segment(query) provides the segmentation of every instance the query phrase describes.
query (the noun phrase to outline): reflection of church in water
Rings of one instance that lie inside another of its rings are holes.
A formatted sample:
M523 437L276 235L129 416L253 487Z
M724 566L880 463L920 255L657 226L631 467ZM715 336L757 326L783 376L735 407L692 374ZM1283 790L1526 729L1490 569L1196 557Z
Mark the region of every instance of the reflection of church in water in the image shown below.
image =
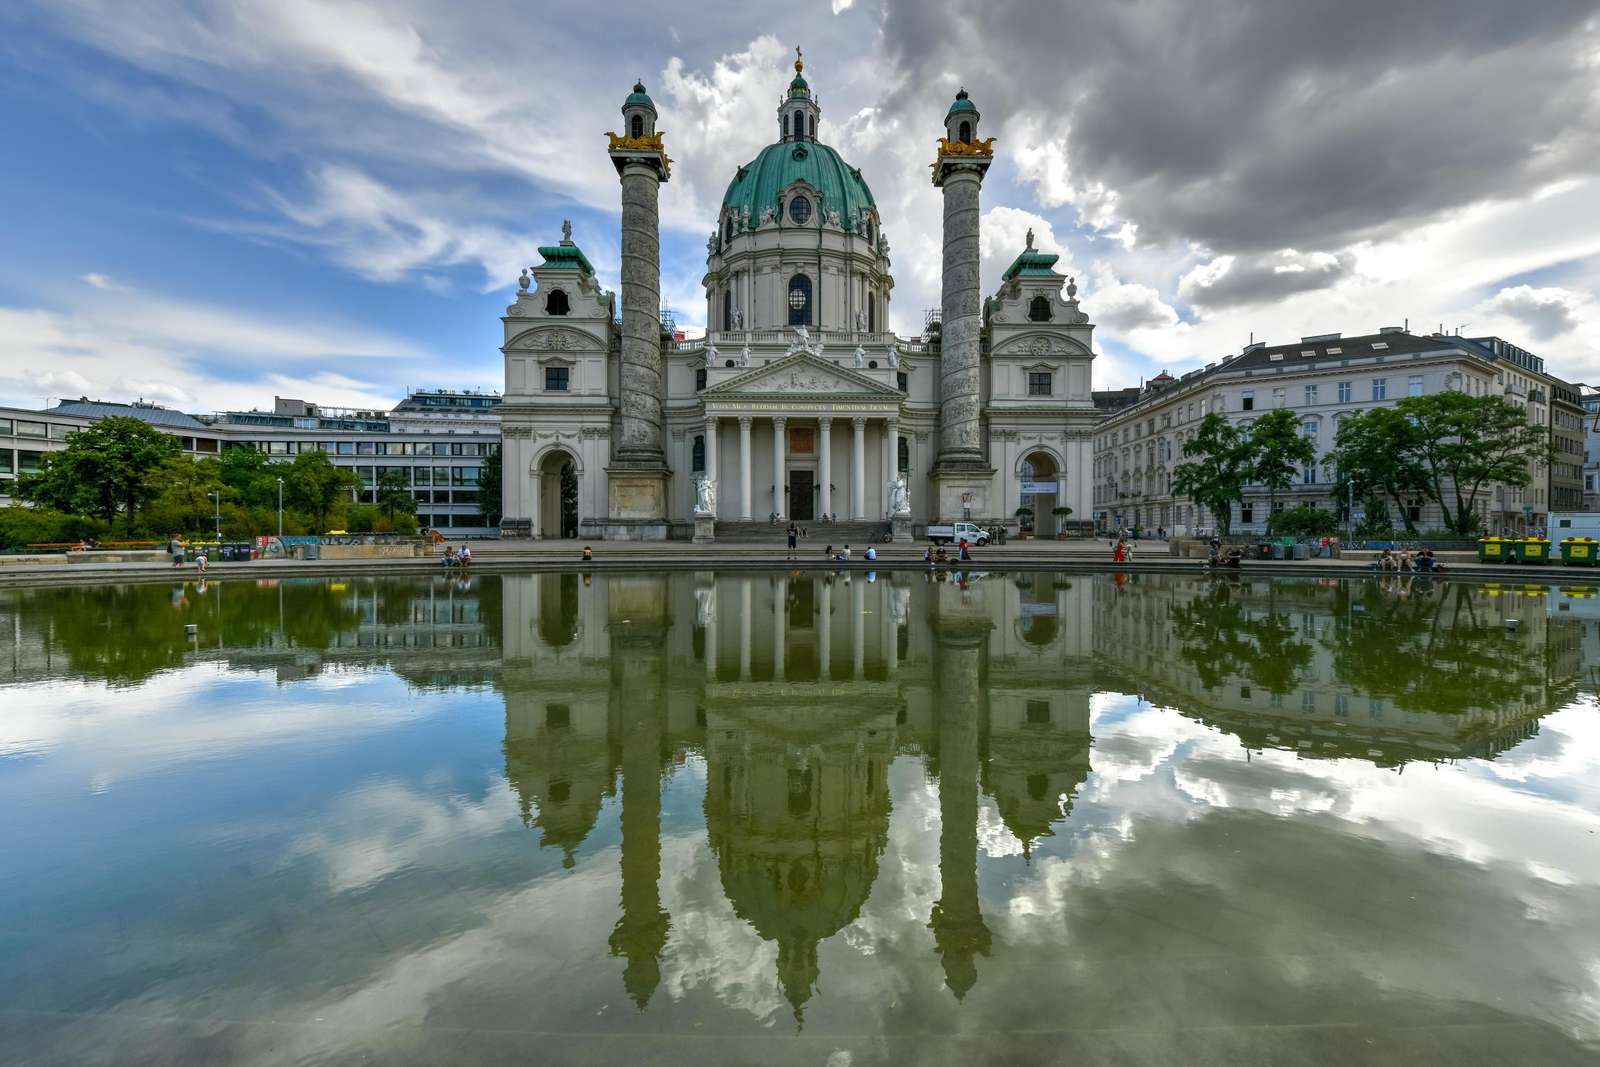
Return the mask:
M923 757L939 779L941 893L927 920L951 990L964 996L990 943L977 886L979 804L987 793L1010 831L1029 849L1069 813L1073 794L1090 771L1088 621L1071 616L1089 602L1049 576L961 585L868 579L860 573L846 577L702 575L693 584L637 575L585 582L573 574L505 579L506 772L541 843L574 854L621 780L622 910L610 947L626 960L624 985L640 1005L652 994L669 926L659 893L660 782L671 761L689 750L704 753L706 830L725 894L737 915L776 946L779 982L798 1015L818 984L818 946L856 920L873 887L890 828L889 766L897 756Z

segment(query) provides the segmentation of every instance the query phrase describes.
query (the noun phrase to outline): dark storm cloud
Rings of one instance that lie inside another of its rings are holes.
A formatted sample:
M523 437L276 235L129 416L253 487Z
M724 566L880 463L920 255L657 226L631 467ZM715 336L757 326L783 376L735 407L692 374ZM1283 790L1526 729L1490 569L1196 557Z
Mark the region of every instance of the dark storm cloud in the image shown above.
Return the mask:
M1199 267L1184 276L1179 285L1179 295L1186 303L1210 309L1258 304L1312 290L1330 287L1349 274L1354 265L1354 257L1348 253L1336 255L1321 253L1306 255L1291 251L1276 253L1222 258Z
M1523 324L1536 340L1546 340L1566 333L1578 327L1577 304L1583 299L1569 290L1557 288L1538 289L1525 285L1503 289L1484 305L1486 309L1510 316Z
M926 96L952 72L973 92L992 134L1011 116L1036 118L1050 137L1066 137L1074 185L1100 182L1120 194L1118 213L1139 225L1141 238L1193 240L1219 252L1267 251L1285 247L1340 247L1360 239L1388 236L1444 211L1481 200L1523 195L1542 182L1596 170L1600 156L1593 56L1599 34L1593 0L1362 0L1340 3L1192 3L1187 0L1042 5L1034 0L1000 0L982 5L889 0L883 31L894 61L911 75L898 93Z

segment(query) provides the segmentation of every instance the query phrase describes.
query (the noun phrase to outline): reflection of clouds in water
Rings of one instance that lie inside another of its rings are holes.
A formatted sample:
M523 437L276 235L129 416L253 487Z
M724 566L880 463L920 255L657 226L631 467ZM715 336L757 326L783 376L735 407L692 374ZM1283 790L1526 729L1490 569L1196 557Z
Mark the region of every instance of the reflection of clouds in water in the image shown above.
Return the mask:
M316 826L295 838L285 852L285 863L306 856L315 857L325 869L330 889L336 893L358 890L420 864L428 852L521 826L515 794L504 788L490 788L481 802L460 795L423 792L391 779L368 782L338 798Z
M0 716L0 755L52 755L58 767L84 763L83 778L98 793L119 781L202 760L247 758L272 745L310 746L337 743L441 710L441 703L406 700L407 683L389 674L363 673L359 700L344 691L344 686L324 675L295 683L292 700L284 701L274 687L261 685L272 677L269 671L242 678L240 670L206 666L158 674L135 688L109 690L102 685L63 681L33 688L28 699L20 699L21 687L7 689L7 713Z
M986 797L980 800L977 813L977 840L981 854L991 858L1022 855L1024 851L1023 844L1005 824L992 800Z

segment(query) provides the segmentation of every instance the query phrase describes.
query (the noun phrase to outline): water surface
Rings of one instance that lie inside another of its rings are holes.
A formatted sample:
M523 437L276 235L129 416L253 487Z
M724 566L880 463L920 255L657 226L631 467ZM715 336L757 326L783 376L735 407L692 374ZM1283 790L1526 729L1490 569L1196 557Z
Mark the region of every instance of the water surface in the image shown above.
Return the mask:
M0 1063L240 1062L843 1063L1097 1062L1204 1063L1600 1063L1600 724L1593 700L1600 660L1600 600L1555 586L1063 575L706 574L182 583L0 592L0 1003Z

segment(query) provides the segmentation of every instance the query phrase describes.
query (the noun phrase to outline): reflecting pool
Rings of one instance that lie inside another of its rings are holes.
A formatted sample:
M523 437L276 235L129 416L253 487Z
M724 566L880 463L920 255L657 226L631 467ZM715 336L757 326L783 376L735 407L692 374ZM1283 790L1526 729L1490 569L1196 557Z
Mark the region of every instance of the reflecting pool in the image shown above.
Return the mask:
M191 582L0 592L0 1063L401 1063L1241 1063L1600 1063L1600 598L1556 585L1489 587L1405 579L1334 581L987 573L936 582L920 573L702 574Z

